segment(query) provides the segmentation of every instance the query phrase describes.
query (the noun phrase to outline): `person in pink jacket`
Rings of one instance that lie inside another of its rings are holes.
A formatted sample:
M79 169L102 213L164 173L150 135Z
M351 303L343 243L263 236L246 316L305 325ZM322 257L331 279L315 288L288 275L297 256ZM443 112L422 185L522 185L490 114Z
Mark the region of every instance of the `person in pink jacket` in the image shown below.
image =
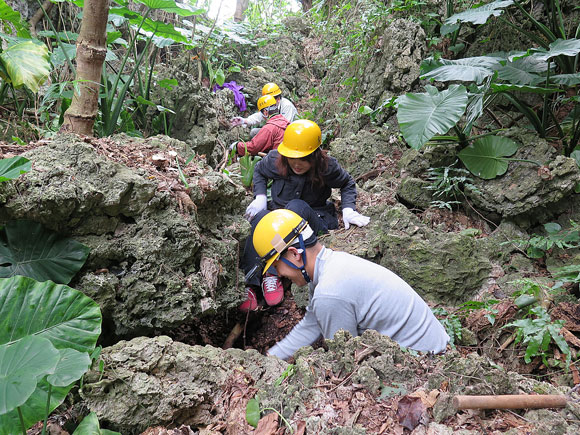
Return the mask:
M238 157L246 154L246 149L249 154L254 156L260 153L267 153L271 150L276 149L283 139L284 132L289 123L287 119L279 113L279 109L276 103L276 99L270 95L264 95L257 101L258 108L266 121L266 124L260 130L257 135L247 142L234 142L230 147L231 149L236 148Z

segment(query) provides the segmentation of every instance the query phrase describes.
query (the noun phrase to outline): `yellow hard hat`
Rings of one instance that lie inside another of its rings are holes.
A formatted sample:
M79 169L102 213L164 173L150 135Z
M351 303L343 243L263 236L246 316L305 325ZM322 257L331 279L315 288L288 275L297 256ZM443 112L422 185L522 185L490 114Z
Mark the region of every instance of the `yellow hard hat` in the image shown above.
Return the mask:
M289 125L286 129L284 134L282 143L278 147L278 152L282 155L289 158L299 158L307 156L316 150L321 144L321 131L319 127L315 122L308 120L297 120Z
M278 85L274 83L267 83L267 84L263 86L262 93L262 95L270 95L274 97L280 95L281 91Z
M272 106L277 104L276 100L273 96L269 95L264 95L258 99L257 106L258 106L258 110L261 111L265 108L271 107Z
M263 274L267 271L274 261L278 259L280 255L308 225L307 221L291 210L283 209L278 209L268 213L260 220L255 228L253 236L253 244L257 253L265 263Z

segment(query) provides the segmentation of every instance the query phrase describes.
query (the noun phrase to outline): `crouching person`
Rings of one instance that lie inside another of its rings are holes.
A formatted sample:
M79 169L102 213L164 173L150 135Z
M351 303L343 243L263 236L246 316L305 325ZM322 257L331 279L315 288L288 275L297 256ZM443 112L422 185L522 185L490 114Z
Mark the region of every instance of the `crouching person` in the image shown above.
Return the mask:
M358 336L370 328L388 336L402 346L418 351L440 353L445 351L449 338L444 328L421 297L402 279L389 270L377 264L344 252L334 251L321 245L307 222L296 213L285 209L278 209L266 214L256 226L253 237L253 243L264 264L263 273L273 264L279 277L286 277L299 286L309 285L310 301L304 317L284 339L268 350L268 354L285 360L292 356L300 347L311 345L321 336L330 340L339 329L347 330L354 336Z

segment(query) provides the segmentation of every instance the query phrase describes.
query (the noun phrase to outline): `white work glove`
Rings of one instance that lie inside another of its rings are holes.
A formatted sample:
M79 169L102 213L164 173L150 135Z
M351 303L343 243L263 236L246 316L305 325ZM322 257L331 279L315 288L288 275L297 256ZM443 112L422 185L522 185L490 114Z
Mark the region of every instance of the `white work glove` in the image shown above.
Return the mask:
M267 197L263 194L258 194L254 200L250 203L245 212L244 217L250 221L257 213L267 208Z
M371 219L369 217L362 215L351 208L347 208L342 209L343 215L343 220L345 225L345 229L349 229L351 223L360 227L367 225Z
M241 126L245 126L246 123L246 119L242 117L236 116L238 117L233 117L230 121L231 126L234 127Z

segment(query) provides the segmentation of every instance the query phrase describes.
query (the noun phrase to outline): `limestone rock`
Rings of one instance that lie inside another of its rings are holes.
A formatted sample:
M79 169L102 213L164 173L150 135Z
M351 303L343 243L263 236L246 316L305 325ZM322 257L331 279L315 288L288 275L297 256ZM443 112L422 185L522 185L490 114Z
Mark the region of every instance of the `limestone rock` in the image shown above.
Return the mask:
M106 369L103 375L98 371L89 372L85 378L82 394L89 409L97 413L99 419L125 434L140 433L148 427L158 425L168 426L173 423L192 425L208 425L216 419L233 414L236 407L222 396L229 393L240 395L236 406L245 412L246 401L255 393L257 384L273 383L284 370L287 364L276 358L265 357L254 351L242 351L238 349L230 349L226 351L208 346L189 346L172 340L164 335L153 338L139 337L128 342L123 341L103 350L102 355ZM251 426L241 427L238 433L250 432Z
M512 217L524 215L523 218L532 222L537 221L538 215L556 204L572 192L576 184L580 179L580 172L574 159L568 158L561 155L549 144L534 133L518 129L511 129L504 134L521 145L513 158L531 160L547 166L549 170L545 174L538 171L538 166L528 162L510 162L506 174L491 180L482 180L475 178L475 184L481 193L473 192L466 188L466 194L477 208L505 217Z
M92 248L89 258L71 285L94 299L100 305L103 312L105 331L118 336L132 336L161 331L167 331L204 314L237 306L243 297L243 289L235 286L244 282L237 264L240 247L249 230L249 225L242 215L246 200L245 190L223 174L215 172L200 159L191 161L188 193L175 175L162 181L149 174L143 165L131 168L110 160L94 149L98 146L109 146L109 152L132 153L126 159L147 159L146 153L164 152L170 148L186 159L192 151L182 142L162 137L141 139L119 136L93 145L73 136L59 136L54 140L25 154L33 163L33 169L13 182L0 184L0 219L3 223L13 219L30 219L41 223L53 230L72 237ZM181 193L191 209L180 210L177 199L171 192Z
M372 131L362 130L355 134L333 140L330 145L330 152L333 157L337 158L342 167L355 179L368 172L381 166L381 156L388 156L392 154L394 150L399 150L400 146L396 135L388 130L382 129L376 129Z

